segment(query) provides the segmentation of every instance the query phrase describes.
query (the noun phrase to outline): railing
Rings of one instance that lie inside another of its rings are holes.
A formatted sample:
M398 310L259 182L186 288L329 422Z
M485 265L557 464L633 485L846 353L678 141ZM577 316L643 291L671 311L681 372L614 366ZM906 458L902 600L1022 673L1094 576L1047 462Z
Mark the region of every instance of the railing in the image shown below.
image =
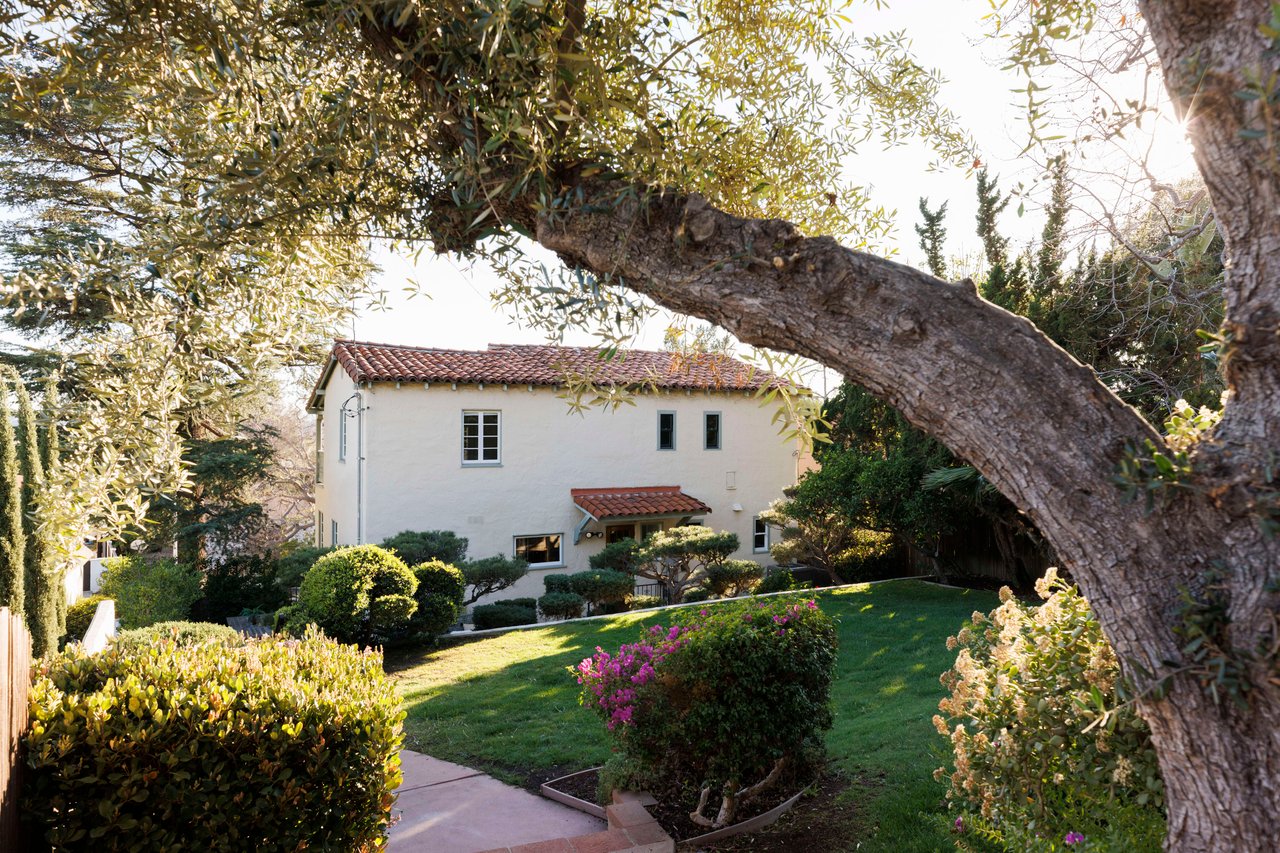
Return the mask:
M0 608L0 851L21 850L19 815L22 761L21 752L21 740L28 723L28 695L31 673L31 637L21 618L13 614L6 608Z
M634 595L653 596L660 598L663 604L671 604L671 598L669 590L662 584L657 582L652 583L636 584L634 591Z

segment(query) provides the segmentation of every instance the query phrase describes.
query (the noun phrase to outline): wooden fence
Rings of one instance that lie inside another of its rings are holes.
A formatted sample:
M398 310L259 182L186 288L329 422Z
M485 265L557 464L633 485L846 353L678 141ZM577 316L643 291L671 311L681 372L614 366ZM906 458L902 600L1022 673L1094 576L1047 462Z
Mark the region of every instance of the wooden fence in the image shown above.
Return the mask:
M19 806L22 763L20 753L21 738L28 723L28 692L31 674L31 637L21 618L11 614L7 608L0 608L0 851L16 851L21 849L19 834Z

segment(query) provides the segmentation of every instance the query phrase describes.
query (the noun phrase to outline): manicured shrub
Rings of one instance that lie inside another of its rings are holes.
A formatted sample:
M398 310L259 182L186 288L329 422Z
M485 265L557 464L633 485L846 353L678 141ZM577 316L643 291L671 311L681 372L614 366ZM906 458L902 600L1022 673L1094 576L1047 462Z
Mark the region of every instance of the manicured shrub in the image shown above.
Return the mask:
M589 564L592 569L614 571L630 574L635 574L638 566L638 560L637 556L641 545L634 539L629 537L608 544L599 552L589 558Z
M783 592L808 587L807 583L797 581L790 570L785 568L776 568L765 576L752 592L756 594Z
M303 579L299 594L300 614L314 621L328 635L344 642L367 642L390 637L404 629L416 608L412 595L416 592L417 580L411 570L395 555L377 546L364 545L341 548L319 559ZM291 616L289 630L294 630ZM383 598L394 598L382 603Z
M501 555L495 555L488 558L468 562L460 566L469 591L464 601L466 605L472 604L481 598L511 587L527 574L529 564L522 558L508 558Z
M720 814L714 824L732 823L737 805L763 791L789 765L795 765L831 725L830 692L836 657L836 634L833 621L820 612L815 601L781 598L678 611L671 627L654 626L643 632L638 643L623 646L616 655L599 650L576 668L584 703L604 720L613 740L613 772L624 771L631 781L657 793L704 789Z
M276 583L277 562L270 557L261 555L236 555L207 566L204 572L202 596L192 608L192 616L205 621L223 623L227 617L237 616L246 610L274 611L285 602L285 592Z
M490 604L507 606L528 609L536 609L538 605L538 600L532 597L521 597L517 598L495 600Z
M756 562L745 560L727 560L721 563L710 565L707 570L707 588L715 595L725 597L736 597L746 594L759 584L763 576L763 568Z
M712 597L711 591L705 587L695 587L685 592L682 599L682 603L694 603L706 601Z
M948 778L952 806L971 811L1004 839L1009 849L1029 849L1022 843L1039 832L1049 839L1074 830L1096 838L1109 810L1135 827L1153 825L1139 816L1144 808L1158 815L1164 792L1147 726L1125 699L1118 663L1085 599L1051 572L1036 587L1045 602L1037 608L1022 604L1007 589L1001 590L1002 605L988 615L978 614L947 645L959 649L954 667L942 676L950 695L942 701L934 723L940 733L949 738L954 755L954 770L938 769L936 779ZM1157 850L1162 831L1152 835ZM1083 829L1087 820L1096 822L1088 831ZM1128 849L1143 849L1137 839Z
M453 566L464 562L469 542L467 538L458 536L452 531L433 530L431 531L404 531L383 541L381 547L393 551L408 565L412 566L432 561L439 561Z
M333 547L304 546L300 547L281 548L282 553L276 560L276 583L284 593L300 586L304 577L317 560L335 550Z
M537 605L542 614L549 619L566 619L580 617L586 602L582 596L572 593L555 592L544 595L537 601Z
M141 628L161 622L186 620L190 614L192 606L201 596L201 579L198 571L192 566L177 563L169 559L147 560L140 557L122 557L107 561L101 580L101 594L115 600L116 615L124 629Z
M113 640L114 647L129 651L140 651L160 642L171 642L181 645L192 645L205 642L213 642L223 644L241 644L245 638L232 627L206 622L194 622L176 621L159 623L145 628L135 629L120 632Z
M561 592L572 592L571 575L559 573L544 576L544 585L546 593Z
M472 612L472 619L475 630L509 627L537 623L537 614L535 609L496 604L476 606Z
M673 604L687 601L687 591L704 584L709 567L723 562L739 548L739 539L735 534L725 531L715 531L703 526L684 526L662 531L649 537L636 554L636 574L658 582L669 592Z
M644 595L633 595L628 601L630 610L636 610L659 607L663 604L660 596Z
M40 664L31 692L23 814L44 848L111 850L371 850L385 837L395 790L400 781L401 705L383 670L381 655L338 644L314 633L304 640L188 644L161 642L136 648L113 646L95 657L71 650Z
M83 639L91 623L99 602L106 600L107 596L98 594L81 599L68 606L66 620L66 642L77 642Z
M447 631L456 624L462 612L465 587L465 581L460 570L439 560L432 560L414 566L412 570L419 583L415 595L418 606L410 621L409 629L411 633L434 637Z
M591 604L594 611L609 603L622 602L634 592L635 580L633 575L618 571L599 569L594 569L570 575L571 592L575 593Z
M301 604L295 603L279 609L274 615L272 621L273 632L289 635L295 637L303 637L309 628L318 626L314 619L310 617L305 608Z

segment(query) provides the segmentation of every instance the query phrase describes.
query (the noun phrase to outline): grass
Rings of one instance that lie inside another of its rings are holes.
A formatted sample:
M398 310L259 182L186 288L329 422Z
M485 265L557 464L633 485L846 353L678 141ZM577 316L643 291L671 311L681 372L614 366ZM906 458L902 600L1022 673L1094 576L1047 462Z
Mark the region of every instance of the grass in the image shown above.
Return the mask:
M974 610L989 610L998 603L994 593L950 589L909 581L850 588L820 595L822 609L840 621L840 651L833 699L836 720L826 742L832 762L857 782L844 796L852 800L862 838L858 853L922 853L955 849L942 821L927 816L939 814L944 789L930 775L945 759L945 744L930 724L943 691L937 677L955 660L944 642ZM625 614L606 620L521 631L456 645L425 655L390 657L388 664L398 681L407 713L405 727L408 747L437 757L483 769L509 781L527 784L531 776L561 769L568 772L602 763L610 754L604 728L595 716L577 704L578 687L567 671L599 646L609 649L636 639L640 627L664 621L660 614Z

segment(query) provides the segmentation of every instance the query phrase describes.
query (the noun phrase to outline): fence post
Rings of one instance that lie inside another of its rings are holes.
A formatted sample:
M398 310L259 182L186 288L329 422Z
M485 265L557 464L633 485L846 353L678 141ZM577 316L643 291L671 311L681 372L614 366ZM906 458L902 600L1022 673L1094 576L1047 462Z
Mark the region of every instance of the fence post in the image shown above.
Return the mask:
M22 619L5 608L0 608L0 851L21 850L19 821L22 767L21 740L28 723L28 692L31 675L31 636Z

